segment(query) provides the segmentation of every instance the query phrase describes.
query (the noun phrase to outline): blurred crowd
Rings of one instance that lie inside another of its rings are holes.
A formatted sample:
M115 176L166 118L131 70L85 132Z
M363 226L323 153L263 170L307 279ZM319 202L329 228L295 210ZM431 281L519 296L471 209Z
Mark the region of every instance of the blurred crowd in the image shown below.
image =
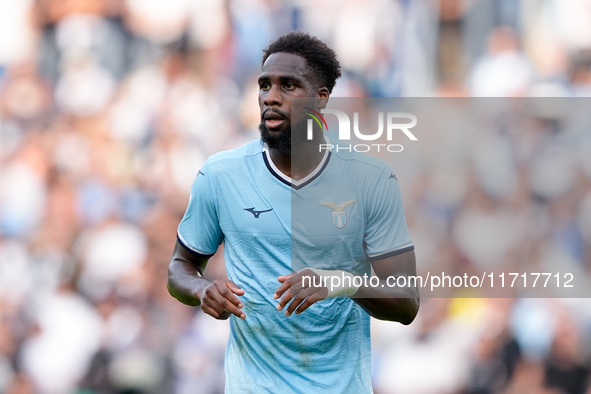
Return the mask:
M1 0L0 5L0 392L10 394L223 393L223 360L229 326L175 301L166 290L167 266L193 178L208 155L238 146L258 136L257 80L263 48L281 34L298 28L319 37L336 50L344 71L332 95L339 97L535 96L582 97L591 94L591 2L584 0L381 0L359 1L175 0ZM395 170L402 184L410 231L417 246L418 264L447 264L454 268L531 257L591 270L591 132L567 129L550 118L521 133L497 127L467 136L459 134L440 141L453 161L426 149L425 157L409 158L408 167ZM373 320L375 393L590 393L591 307L586 299L512 299L454 298L423 300L417 321L408 327ZM517 214L536 219L519 242L527 243L527 254L521 254L509 230ZM221 249L209 263L207 274L213 278L225 276ZM466 137L478 140L471 146L461 140ZM460 146L479 147L466 153Z
M376 385L383 392L402 393L589 393L589 372L591 352L591 304L588 293L591 273L591 115L588 111L591 99L583 98L423 98L402 100L422 122L413 129L420 141L404 143L405 151L388 158L401 183L406 216L416 249L418 272L424 278L428 275L487 275L485 286L458 289L448 285L445 290L425 288L418 320L409 327L392 327L386 322L374 322ZM545 289L540 281L535 286L533 273L551 273L571 273L578 282L572 289L552 284ZM527 278L526 291L521 276L515 287L506 280L503 289L497 274L524 273ZM488 274L495 274L494 289L488 288ZM453 297L442 299L427 298L444 294ZM522 298L534 294L545 298Z

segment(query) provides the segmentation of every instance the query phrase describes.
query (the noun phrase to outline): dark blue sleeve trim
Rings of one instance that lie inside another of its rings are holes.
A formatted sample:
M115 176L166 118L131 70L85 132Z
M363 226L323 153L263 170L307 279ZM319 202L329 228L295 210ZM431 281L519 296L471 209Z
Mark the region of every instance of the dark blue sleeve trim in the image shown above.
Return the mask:
M410 245L410 246L397 250L383 254L376 256L371 257L369 261L375 261L394 256L410 251L415 249L414 245Z

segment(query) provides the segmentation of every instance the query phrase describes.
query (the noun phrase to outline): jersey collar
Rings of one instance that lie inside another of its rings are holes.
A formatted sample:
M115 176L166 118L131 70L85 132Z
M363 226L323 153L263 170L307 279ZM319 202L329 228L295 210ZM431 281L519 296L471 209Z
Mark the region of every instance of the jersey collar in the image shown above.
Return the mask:
M263 159L270 173L283 183L297 190L309 184L318 177L324 170L328 164L331 154L330 150L325 150L325 153L321 161L313 171L305 177L300 180L296 181L282 173L276 166L271 157L268 149L266 145L263 146ZM326 143L330 145L330 140L325 136Z

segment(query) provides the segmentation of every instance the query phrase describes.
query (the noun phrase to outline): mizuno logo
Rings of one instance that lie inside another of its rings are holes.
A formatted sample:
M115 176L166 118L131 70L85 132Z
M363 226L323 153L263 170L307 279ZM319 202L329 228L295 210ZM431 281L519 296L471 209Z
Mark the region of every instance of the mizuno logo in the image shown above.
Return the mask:
M389 178L387 179L392 179L393 178L397 180L397 176L396 178L395 174L391 174Z
M250 208L245 208L244 210L249 212L252 213L255 219L258 219L261 213L269 212L273 210L273 208L267 210L257 211L256 211L254 207Z

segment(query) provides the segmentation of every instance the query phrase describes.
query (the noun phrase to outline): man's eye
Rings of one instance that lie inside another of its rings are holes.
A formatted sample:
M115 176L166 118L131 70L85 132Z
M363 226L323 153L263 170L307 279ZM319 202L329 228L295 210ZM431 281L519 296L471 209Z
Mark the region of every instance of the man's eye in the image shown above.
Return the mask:
M260 84L260 89L263 90L268 90L270 87L271 86L267 83L264 83Z
M286 82L285 85L284 85L286 89L291 90L295 88L295 84L291 82Z

